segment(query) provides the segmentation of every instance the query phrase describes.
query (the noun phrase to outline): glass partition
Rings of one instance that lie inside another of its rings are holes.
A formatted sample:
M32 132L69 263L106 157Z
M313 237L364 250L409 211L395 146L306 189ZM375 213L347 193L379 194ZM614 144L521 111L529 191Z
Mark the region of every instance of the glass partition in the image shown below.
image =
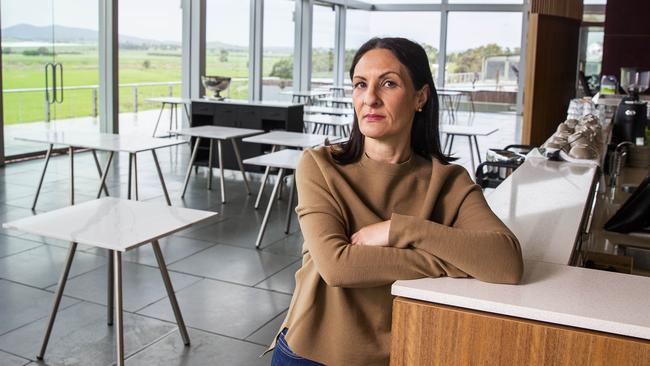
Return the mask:
M207 0L206 8L206 75L227 76L232 78L229 88L220 95L233 99L248 99L249 77L249 52L250 18L250 0L233 1L229 0Z
M98 2L85 0L24 0L20 1L0 1L0 12L2 28L1 48L3 53L2 62L5 157L10 158L42 152L47 146L18 141L14 138L33 131L54 130L98 131L99 127L97 116L98 94Z
M293 80L294 36L295 31L293 17L295 6L294 1L280 0L265 0L264 4L263 55L263 61L262 96L263 100L291 101L292 96L283 93L292 90Z

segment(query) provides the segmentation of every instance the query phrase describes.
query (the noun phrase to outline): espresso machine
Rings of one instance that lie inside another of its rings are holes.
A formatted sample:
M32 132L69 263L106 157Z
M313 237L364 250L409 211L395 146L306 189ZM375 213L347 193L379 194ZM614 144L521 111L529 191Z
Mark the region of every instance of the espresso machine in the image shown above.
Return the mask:
M647 111L647 102L640 101L639 94L645 92L648 88L650 84L650 71L641 71L636 68L621 68L621 86L627 94L621 101L617 109L614 119L612 142L617 143L628 141L633 143L638 146L645 146L645 129L648 124Z

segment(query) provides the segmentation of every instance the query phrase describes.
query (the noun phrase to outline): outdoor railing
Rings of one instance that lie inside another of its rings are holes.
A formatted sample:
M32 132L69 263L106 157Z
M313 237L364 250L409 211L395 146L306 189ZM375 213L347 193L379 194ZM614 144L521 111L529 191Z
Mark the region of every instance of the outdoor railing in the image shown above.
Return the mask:
M69 86L63 87L63 104L48 104L45 97L46 88L3 89L3 93L5 109L4 122L8 124L41 121L49 122L53 119L83 117L97 117L99 110L99 85L85 85L81 86ZM160 103L145 102L147 98L166 96L181 96L181 81L169 81L167 82L148 82L119 84L119 112L136 112L160 108ZM228 98L247 98L248 88L248 78L233 78L230 86L222 95Z

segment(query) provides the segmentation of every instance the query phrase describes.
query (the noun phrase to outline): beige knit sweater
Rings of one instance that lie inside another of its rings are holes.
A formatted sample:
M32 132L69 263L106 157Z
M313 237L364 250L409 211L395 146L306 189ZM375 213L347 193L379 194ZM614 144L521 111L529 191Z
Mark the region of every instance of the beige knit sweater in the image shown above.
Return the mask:
M471 277L490 282L516 284L522 275L523 265L520 247L516 238L490 210L479 187L473 183L465 170L458 165L443 165L435 159L431 162L415 154L406 163L396 164L377 162L364 155L359 162L340 166L332 158L327 147L305 151L296 173L298 196L297 211L304 239L302 268L296 273L296 287L287 316L282 326L289 329L286 339L291 349L300 356L329 365L387 365L389 361L392 297L390 288L393 281L429 277ZM365 226L392 218L389 234L390 247L375 247L350 244L350 236Z

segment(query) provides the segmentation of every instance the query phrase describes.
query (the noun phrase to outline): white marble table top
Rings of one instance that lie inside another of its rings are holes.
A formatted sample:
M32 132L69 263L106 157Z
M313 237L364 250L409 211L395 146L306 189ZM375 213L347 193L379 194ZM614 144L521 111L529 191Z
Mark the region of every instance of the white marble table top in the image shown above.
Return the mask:
M209 126L201 126L186 128L174 131L170 131L171 133L179 135L189 136L205 138L221 140L227 140L232 138L236 138L265 133L264 130L227 127L221 126L207 125Z
M304 151L298 150L286 149L267 154L262 155L244 160L243 163L245 164L276 168L292 169L296 169Z
M455 279L451 278L425 279L395 282L392 287L392 294L397 296L523 318L622 335L646 339L650 339L650 278L526 260L523 280L520 285L502 285L485 283L472 279Z
M574 248L583 215L597 168L591 165L582 165L551 161L545 159L529 157L513 174L496 188L487 198L489 206L517 237L520 242L524 259L541 261L564 265L568 265Z
M457 91L446 90L442 90L438 89L436 91L439 96L458 96L462 94L461 92Z
M194 102L224 104L239 105L241 106L280 107L284 108L289 107L293 107L304 106L300 103L296 103L277 101L251 101L240 99L232 99L216 100L205 97L203 98L195 98L190 101Z
M321 114L339 115L344 116L352 116L354 113L354 109L350 108L338 108L319 106L304 106L304 113Z
M470 136L485 136L489 135L498 131L500 129L496 128L487 126L477 126L457 125L442 124L440 127L440 132L448 134Z
M241 140L245 142L267 144L281 146L303 148L307 148L317 146L323 144L328 137L331 142L337 137L324 135L301 133L302 132L280 131L272 131L267 133L244 138Z
M105 151L123 152L134 153L166 147L188 143L183 139L164 138L156 138L145 136L124 135L101 133L94 133L70 131L37 131L14 137L18 140L50 144L77 147Z
M314 97L326 95L331 94L331 92L326 90L307 90L303 91L286 91L280 92L280 94L287 95L299 96L310 97Z
M319 98L318 101L335 103L348 104L352 105L353 101L351 97L326 97L322 98Z
M353 123L352 117L347 117L330 115L320 114L304 114L303 119L304 122L323 124L338 126L343 126L352 125Z
M90 201L3 224L4 228L17 230L56 239L73 242L119 251L125 251L161 238L218 215L214 212L168 206L162 204L120 199L111 197L106 197Z
M190 99L188 99L177 97L153 97L151 98L146 98L145 101L152 102L162 103L175 104L186 104L190 103Z

